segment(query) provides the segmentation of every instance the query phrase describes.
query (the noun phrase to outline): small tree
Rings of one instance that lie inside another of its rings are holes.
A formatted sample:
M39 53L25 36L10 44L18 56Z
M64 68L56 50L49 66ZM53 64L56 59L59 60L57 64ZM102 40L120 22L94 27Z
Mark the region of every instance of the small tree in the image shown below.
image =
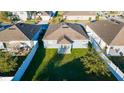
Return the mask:
M86 68L86 73L91 74L96 74L97 76L102 75L108 75L109 77L109 73L107 72L109 72L106 66L98 55L97 53L93 52L88 52L85 56L81 58L81 62L83 63L85 70Z
M8 53L4 53L0 51L0 73L7 73L13 71L15 71L18 64L16 63L18 59L17 58L13 58L10 53L6 52Z
M92 19L90 16L89 19L90 23Z
M96 21L99 21L99 17L101 16L97 15L96 17Z

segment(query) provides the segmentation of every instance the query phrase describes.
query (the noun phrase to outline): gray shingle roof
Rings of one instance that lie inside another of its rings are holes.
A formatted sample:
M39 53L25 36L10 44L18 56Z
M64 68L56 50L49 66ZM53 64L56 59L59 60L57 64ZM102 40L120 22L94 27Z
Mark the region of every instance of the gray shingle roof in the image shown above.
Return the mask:
M63 22L59 24L51 25L49 26L48 29L43 38L43 40L55 40L59 41L62 36L64 40L65 41L69 41L71 43L70 41L77 40L83 40L87 39L87 35L81 26L81 25L74 23L67 23Z
M79 15L80 17L80 15L83 16L87 16L91 15L89 16L94 15L94 16L98 14L97 13L96 11L66 11L62 13L64 14L62 15L66 15L70 16L68 15L72 16L76 15L75 16Z
M113 22L114 21L106 20L99 20L101 21L94 22L88 25L100 38L103 38L101 39L109 45L124 45L124 23L117 21L117 20Z
M17 24L12 26L2 31L0 31L0 41L21 41L19 40L23 41L24 39L24 41L31 40L33 37L37 32L40 27L40 25L35 25L20 23Z

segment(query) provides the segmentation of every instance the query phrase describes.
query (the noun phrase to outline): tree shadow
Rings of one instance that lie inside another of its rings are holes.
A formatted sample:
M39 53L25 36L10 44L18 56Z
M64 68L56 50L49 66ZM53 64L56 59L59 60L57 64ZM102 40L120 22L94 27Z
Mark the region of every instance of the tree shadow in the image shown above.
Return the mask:
M42 70L42 74L41 72L37 77L36 80L40 80L38 81L43 80L45 81L50 80L58 80L58 77L56 77L56 66L59 65L60 61L63 59L64 55L62 54L58 54L57 51L53 57L52 57L47 65L45 70L43 72Z
M59 60L55 61L55 59L57 55L56 54L53 58L53 61L51 58L51 62L49 62L48 66L47 64L47 69L42 73L41 73L37 79L37 80L46 81L108 81L115 80L114 76L112 79L112 77L104 76L97 76L94 74L90 74L86 73L86 69L84 69L84 67L81 61L80 62L80 58L75 59L61 66L60 67L58 63L62 60L62 57L63 59L64 55L61 56Z

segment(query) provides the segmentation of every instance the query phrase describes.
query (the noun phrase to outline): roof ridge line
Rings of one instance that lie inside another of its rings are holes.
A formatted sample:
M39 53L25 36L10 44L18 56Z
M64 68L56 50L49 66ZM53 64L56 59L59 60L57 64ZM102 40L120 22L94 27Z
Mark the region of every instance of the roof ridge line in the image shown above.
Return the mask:
M20 31L20 32L30 40L30 38L18 27L16 23L15 25Z
M113 40L114 41L121 31L122 30L124 29L124 24L120 30L112 40L110 44L108 45L112 44Z

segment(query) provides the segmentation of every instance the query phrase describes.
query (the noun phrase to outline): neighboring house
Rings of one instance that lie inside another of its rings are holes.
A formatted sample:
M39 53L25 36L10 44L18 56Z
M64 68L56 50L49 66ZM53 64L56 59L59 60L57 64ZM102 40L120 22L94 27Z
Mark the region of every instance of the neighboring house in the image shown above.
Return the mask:
M32 19L39 19L37 18L41 19L40 23L38 24L47 24L48 22L54 14L53 13L52 11L36 11L38 12L34 12L32 16Z
M46 32L44 37L43 38L44 48L56 48L58 49L58 53L61 54L71 53L71 49L76 48L87 48L88 46L88 40L87 35L84 30L82 26L78 24L74 23L68 23L62 22L62 23L51 25L49 25L48 30Z
M10 24L0 24L0 31L1 31L11 26Z
M12 11L13 15L14 15L18 16L21 21L26 21L26 20L31 18L31 13L28 11Z
M123 56L122 55L124 56L124 23L121 22L116 20L103 20L99 21L93 22L86 26L86 30L88 34L89 35L91 40L94 41L91 43L97 42L97 43L106 54L113 56L121 56L119 55Z
M96 16L97 16L97 12L93 11L66 11L64 12L63 13L63 18L65 18L67 20L87 20L92 19L90 20L95 20Z
M13 25L10 27L2 31L0 31L0 50L4 51L8 51L12 52L17 53L24 51L29 51L35 44L36 43L40 33L42 31L41 29L41 25L34 25L21 23L17 23L19 24Z

